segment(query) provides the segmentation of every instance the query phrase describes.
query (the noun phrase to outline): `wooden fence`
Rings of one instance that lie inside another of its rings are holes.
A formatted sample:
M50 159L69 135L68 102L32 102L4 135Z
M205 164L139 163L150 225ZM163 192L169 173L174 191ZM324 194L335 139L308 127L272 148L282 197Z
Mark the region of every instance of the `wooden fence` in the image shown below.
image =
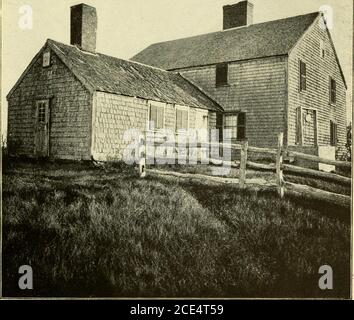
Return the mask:
M141 141L142 146L139 167L140 176L145 177L150 172L155 174L166 175L184 178L193 178L225 183L234 183L238 184L243 188L249 185L257 185L275 187L280 197L283 198L286 193L296 194L306 198L328 201L334 204L347 207L351 206L351 197L346 195L330 192L305 185L297 184L285 181L283 172L329 180L345 185L351 185L351 178L336 174L307 168L284 163L284 159L289 157L319 163L336 166L334 167L351 169L351 163L347 162L327 159L316 156L290 150L284 147L283 142L283 133L278 134L278 144L276 149L249 146L247 141L237 144L227 144L206 142L186 145L186 149L189 151L194 148L202 148L214 146L227 148L240 151L240 161L226 161L213 159L209 159L209 165L227 165L233 168L239 168L239 179L197 174L173 172L147 168L147 147L155 147L161 145L161 142L149 143L148 135L155 134L153 131L147 131ZM275 171L275 184L261 178L247 179L247 168L252 169ZM267 164L259 163L247 160L250 152L264 154L275 157L275 163ZM173 148L177 152L178 148L177 143L168 144L164 141L164 146ZM190 155L188 151L187 157Z

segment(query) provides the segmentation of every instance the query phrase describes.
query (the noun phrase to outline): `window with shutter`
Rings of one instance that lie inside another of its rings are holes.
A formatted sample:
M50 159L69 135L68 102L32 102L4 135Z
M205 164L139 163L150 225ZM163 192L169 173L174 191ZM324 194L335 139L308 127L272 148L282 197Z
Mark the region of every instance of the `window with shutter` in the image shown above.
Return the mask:
M226 115L225 118L225 129L231 131L231 139L237 139L237 115L235 114L231 114L233 115Z
M237 114L230 114L225 116L225 129L227 129L231 130L231 139L234 139L241 140L246 138L246 114L242 112L241 112Z
M176 111L176 131L184 129L184 130L188 130L188 109L177 108Z
M150 130L156 129L160 129L164 128L164 107L160 105L156 105L152 104L150 106L150 113L149 122Z
M304 62L300 60L300 91L305 91L306 89L306 81L307 77L306 64Z
M228 65L227 63L224 63L216 65L216 87L221 86L227 85L228 83Z

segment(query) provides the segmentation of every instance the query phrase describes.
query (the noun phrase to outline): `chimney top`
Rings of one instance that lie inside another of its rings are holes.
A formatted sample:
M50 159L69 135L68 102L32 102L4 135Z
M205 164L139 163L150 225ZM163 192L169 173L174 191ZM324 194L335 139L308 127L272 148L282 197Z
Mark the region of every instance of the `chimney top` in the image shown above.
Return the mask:
M249 25L253 23L253 4L246 0L247 1L242 1L232 5L227 5L223 6L223 30Z
M75 5L71 7L71 38L70 43L77 46L84 51L95 52L96 48L97 17L96 9L94 7L81 3L82 4Z

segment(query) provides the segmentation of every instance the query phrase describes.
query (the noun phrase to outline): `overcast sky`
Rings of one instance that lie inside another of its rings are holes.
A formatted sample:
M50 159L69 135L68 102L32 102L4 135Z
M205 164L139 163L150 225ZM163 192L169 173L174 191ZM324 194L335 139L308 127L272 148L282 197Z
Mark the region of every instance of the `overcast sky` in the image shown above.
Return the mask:
M97 51L103 53L121 58L128 59L152 43L222 30L222 5L237 3L238 0L101 0L85 0L84 2L97 8L98 18ZM3 74L2 85L2 132L6 131L7 111L6 95L34 56L40 49L48 38L66 43L70 43L70 6L83 2L75 0L3 0L2 12L3 24L3 57L2 66ZM353 0L253 0L254 8L254 23L268 21L318 11L322 5L328 5L333 8L334 16L333 30L331 32L338 55L343 68L348 86L348 100L351 95L352 81L352 40ZM33 28L24 30L19 27L20 9L22 5L30 5L33 13Z

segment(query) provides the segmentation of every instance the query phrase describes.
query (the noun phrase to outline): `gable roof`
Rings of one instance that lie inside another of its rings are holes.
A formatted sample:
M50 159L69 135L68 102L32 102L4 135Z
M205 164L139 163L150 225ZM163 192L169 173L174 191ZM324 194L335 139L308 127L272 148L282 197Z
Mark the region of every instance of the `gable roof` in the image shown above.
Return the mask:
M275 56L288 54L288 53L319 15L319 11L313 13L267 22L196 36L153 44L134 56L131 60L169 70L235 61Z
M83 51L74 46L65 44L49 39L46 44L36 56L37 57L48 45L61 60L72 72L85 88L91 92L100 91L110 93L142 98L157 101L218 111L223 111L222 107L203 92L179 74L148 66L135 62L129 61L98 53L92 53ZM18 82L8 95L8 97L21 80L21 77ZM27 72L28 67L23 75Z

